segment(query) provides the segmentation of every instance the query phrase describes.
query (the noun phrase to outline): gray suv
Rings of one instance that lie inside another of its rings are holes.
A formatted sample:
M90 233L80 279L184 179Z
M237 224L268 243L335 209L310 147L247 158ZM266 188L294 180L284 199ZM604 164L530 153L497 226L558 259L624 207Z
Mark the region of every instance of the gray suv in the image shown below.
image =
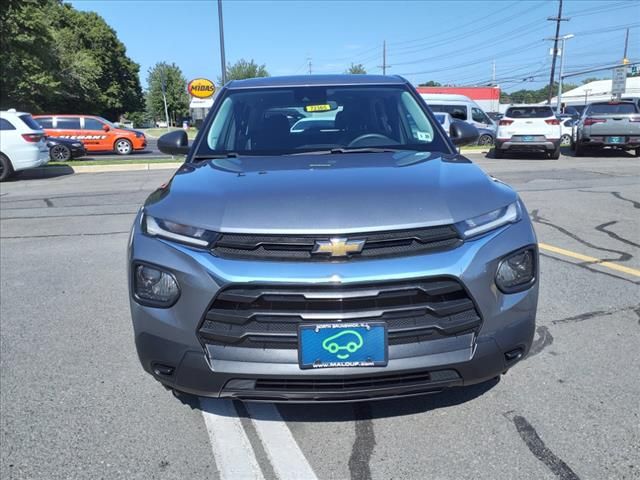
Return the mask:
M230 82L221 91L192 146L183 131L168 133L158 141L161 151L188 156L171 180L151 194L135 219L128 249L130 302L137 349L143 368L168 388L197 395L268 401L353 401L430 393L489 380L508 370L528 353L534 332L538 293L538 256L535 234L523 203L514 190L486 173L457 152L456 146L477 140L476 128L460 121L451 126L450 139L414 88L404 78L369 75L264 78Z

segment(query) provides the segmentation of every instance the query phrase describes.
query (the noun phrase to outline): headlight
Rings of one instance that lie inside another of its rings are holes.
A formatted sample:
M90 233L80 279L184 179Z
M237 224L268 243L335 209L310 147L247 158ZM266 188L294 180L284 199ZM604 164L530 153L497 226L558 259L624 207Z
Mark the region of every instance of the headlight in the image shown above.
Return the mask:
M155 236L199 247L206 247L212 243L218 235L216 233L201 228L189 226L155 218L145 214L143 221L143 229L146 234L150 236Z
M142 264L134 264L133 281L133 286L136 302L146 305L163 308L167 308L173 305L181 294L176 280L171 273L162 270L156 267Z
M536 251L532 246L525 249L520 250L509 255L501 261L497 269L495 282L499 289L505 293L513 293L524 290L530 287L535 280L536 272Z
M487 232L508 224L517 222L520 218L520 207L518 201L507 206L458 223L457 226L459 230L465 238L476 236Z

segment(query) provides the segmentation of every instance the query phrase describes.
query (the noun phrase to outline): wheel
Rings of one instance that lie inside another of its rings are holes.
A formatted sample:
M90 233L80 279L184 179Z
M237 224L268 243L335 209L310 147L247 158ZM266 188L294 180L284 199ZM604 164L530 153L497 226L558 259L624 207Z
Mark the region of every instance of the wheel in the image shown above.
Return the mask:
M559 147L553 151L548 153L548 157L555 160L559 159L560 155L560 147Z
M635 157L640 157L640 148L636 148L635 151Z
M4 154L0 154L0 181L4 181L12 176L14 172L11 162Z
M122 155L127 155L131 153L132 151L132 144L129 140L123 139L118 139L115 143L114 149L115 153Z
M497 159L503 158L504 155L504 151L502 149L494 147L493 156Z
M71 152L69 148L64 145L53 145L50 150L50 159L53 161L68 161L71 157Z
M572 144L572 140L571 135L567 134L565 134L561 136L560 144L563 146L566 146Z
M492 145L493 143L493 139L490 135L484 134L479 137L477 144L481 146Z
M579 157L584 155L584 147L583 147L578 143L580 142L575 142L573 151L576 157Z

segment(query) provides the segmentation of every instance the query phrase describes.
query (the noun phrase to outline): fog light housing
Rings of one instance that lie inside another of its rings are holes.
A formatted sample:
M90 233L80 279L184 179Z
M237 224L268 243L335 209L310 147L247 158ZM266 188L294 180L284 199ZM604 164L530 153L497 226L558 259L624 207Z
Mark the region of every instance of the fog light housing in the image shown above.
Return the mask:
M133 271L133 285L134 297L137 302L144 305L162 308L167 308L172 306L178 299L180 295L178 284L175 278L172 274L157 267L144 264L135 264Z
M512 253L505 257L499 264L496 274L495 282L499 289L504 293L513 293L525 290L535 283L537 264L537 256L535 248L528 247Z

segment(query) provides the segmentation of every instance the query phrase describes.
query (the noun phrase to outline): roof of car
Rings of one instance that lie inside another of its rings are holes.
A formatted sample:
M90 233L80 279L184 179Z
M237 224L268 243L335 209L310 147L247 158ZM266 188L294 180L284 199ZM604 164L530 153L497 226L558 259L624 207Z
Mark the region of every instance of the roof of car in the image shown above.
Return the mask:
M408 83L405 79L399 76L391 76L360 74L343 74L339 75L304 75L254 78L242 80L233 80L226 85L227 89L261 88L284 87L297 86L321 86L344 85L402 85Z

